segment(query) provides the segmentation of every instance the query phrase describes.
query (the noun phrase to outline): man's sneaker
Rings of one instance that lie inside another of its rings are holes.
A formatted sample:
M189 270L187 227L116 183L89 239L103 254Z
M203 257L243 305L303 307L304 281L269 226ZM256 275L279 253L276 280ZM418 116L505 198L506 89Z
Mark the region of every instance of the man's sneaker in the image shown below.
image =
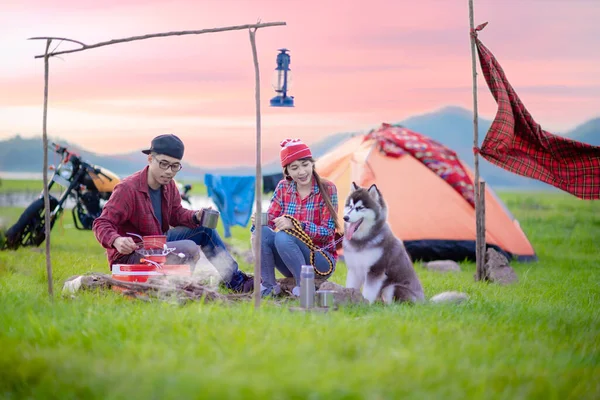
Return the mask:
M248 293L253 292L254 288L254 277L245 273L241 270L237 270L233 275L230 283L226 285L227 288L237 293Z
M254 277L243 272L242 273L244 276L244 281L242 287L242 293L250 293L254 291Z

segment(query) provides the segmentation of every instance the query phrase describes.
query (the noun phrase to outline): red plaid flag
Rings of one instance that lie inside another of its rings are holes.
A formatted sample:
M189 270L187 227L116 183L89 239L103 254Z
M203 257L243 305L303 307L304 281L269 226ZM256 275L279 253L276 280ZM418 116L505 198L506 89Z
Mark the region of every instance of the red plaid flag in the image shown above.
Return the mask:
M600 199L600 147L579 142L544 131L534 120L525 107L508 81L500 65L493 55L479 40L476 32L484 28L487 22L478 26L472 34L476 43L481 68L489 88L498 105L498 111L480 149L475 149L486 159L502 168L517 174L539 180L559 188L583 199Z

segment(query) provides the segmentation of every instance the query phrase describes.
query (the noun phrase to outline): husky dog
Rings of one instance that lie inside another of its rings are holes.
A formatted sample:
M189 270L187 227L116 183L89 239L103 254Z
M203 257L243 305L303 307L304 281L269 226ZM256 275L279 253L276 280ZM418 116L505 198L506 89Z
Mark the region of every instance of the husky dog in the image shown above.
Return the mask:
M350 288L361 289L364 297L371 303L379 299L388 304L394 301L419 302L425 299L422 286L401 240L394 235L387 223L387 206L377 186L372 184L368 190L357 186L353 181L350 193L346 201L344 211L344 220L346 224L343 242L344 257L348 270L346 286Z
M423 288L402 241L395 236L387 222L387 205L375 184L371 185L368 189L362 188L352 182L351 191L345 203L344 213L345 229L343 244L344 257L348 270L346 287L362 290L363 297L371 303L380 300L387 304L394 302L408 302L413 303L425 301ZM432 302L439 302L462 301L467 295L444 292L444 296L437 296Z

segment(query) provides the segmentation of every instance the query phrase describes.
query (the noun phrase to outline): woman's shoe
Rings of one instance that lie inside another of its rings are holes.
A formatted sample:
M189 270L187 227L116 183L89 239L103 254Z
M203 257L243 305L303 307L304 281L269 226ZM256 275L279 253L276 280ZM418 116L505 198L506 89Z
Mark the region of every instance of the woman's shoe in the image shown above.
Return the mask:
M271 297L278 297L281 293L281 289L280 285L276 285L268 287L265 287L265 286L261 284L261 296L262 298Z

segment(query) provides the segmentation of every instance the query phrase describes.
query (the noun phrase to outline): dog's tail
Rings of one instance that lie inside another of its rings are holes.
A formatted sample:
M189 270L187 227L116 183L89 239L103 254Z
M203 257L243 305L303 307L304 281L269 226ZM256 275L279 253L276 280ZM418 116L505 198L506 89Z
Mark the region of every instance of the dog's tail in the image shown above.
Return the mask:
M456 304L464 302L468 300L469 296L465 293L453 291L446 291L448 292L443 292L436 295L431 298L429 302L436 303L456 303Z

